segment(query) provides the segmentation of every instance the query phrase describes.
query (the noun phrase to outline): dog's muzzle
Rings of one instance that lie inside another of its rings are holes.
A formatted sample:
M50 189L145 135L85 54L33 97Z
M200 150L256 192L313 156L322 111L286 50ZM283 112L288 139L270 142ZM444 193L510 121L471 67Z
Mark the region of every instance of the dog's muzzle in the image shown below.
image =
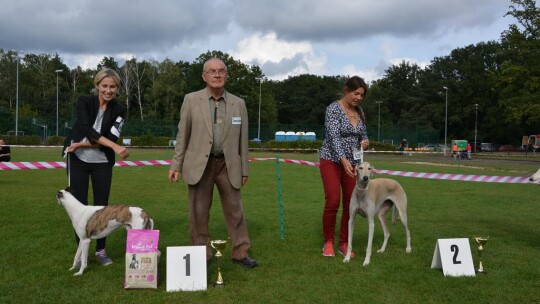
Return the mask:
M363 176L363 180L366 181L370 180L369 179L369 177L367 176Z
M58 191L57 194L57 199L62 199L63 197L63 192L62 191Z

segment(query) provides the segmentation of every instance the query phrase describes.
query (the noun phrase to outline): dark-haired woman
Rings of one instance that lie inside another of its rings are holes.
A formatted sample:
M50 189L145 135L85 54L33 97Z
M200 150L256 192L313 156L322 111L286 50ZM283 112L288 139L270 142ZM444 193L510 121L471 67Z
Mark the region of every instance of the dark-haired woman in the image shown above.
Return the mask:
M337 214L341 203L342 209L338 248L339 252L343 255L347 253L349 209L351 195L355 186L355 172L354 167L359 161L356 151L361 146L365 149L369 146L369 142L366 131L365 116L360 104L367 92L367 86L364 80L357 75L348 79L344 85L341 99L332 103L327 107L325 117L325 138L320 153L320 171L325 194L325 205L323 213L323 256L330 257L335 256L334 249L334 239Z

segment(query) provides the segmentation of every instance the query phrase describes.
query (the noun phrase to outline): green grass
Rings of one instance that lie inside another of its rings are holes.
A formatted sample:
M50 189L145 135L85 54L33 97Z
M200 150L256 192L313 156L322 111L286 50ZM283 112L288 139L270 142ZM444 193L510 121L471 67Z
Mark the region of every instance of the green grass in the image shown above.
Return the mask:
M71 225L66 213L55 199L55 191L66 186L65 170L0 171L2 246L0 303L472 303L537 303L540 286L540 216L538 211L540 188L529 184L501 184L435 180L395 177L407 191L409 202L408 214L412 238L412 253L406 255L404 233L401 225L390 225L391 238L384 254L373 253L370 266L362 267L367 231L366 220L357 216L353 247L358 256L349 263L343 263L341 257L322 258L321 218L324 199L318 168L285 163L280 164L284 211L285 239L280 239L275 161L257 161L250 164L250 179L243 191L243 202L252 244L251 254L261 264L258 268L247 270L230 262L230 248L225 249L222 270L226 286L216 289L211 285L216 279L216 263L210 263L208 271L208 291L166 293L166 246L189 246L186 185L168 183L166 166L115 168L111 203L127 203L143 207L152 215L160 232L160 248L163 253L159 267L160 281L158 290L124 290L123 285L126 230L115 231L107 240L107 249L115 264L102 268L92 259L83 276L74 278L69 270L76 247ZM459 164L438 155L427 159L414 156L366 155L377 169L495 175L525 176L538 169L540 162L463 162ZM440 238L469 238L475 265L477 261L476 245L471 237L490 235L490 239L483 252L483 261L487 274L474 277L446 278L441 271L430 268L436 241ZM35 149L13 148L14 161L60 161L59 149ZM227 238L226 230L216 191L210 229L212 238ZM132 149L130 160L169 159L173 151ZM316 161L316 154L282 154L282 158ZM374 249L382 244L382 230L377 222L375 230ZM252 153L251 157L275 157L273 153Z

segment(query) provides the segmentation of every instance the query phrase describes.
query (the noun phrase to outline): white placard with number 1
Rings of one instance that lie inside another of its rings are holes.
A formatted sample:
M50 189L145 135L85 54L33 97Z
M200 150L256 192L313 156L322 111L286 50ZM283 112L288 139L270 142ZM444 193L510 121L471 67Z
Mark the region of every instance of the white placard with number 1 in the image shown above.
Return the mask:
M175 247L167 247L166 285L166 292L177 291L190 291L205 290L207 289L206 246L179 246Z
M456 238L454 239L438 239L436 245L432 261L431 268L442 268L443 272L445 276L475 276L475 271L473 263L469 241L467 238Z

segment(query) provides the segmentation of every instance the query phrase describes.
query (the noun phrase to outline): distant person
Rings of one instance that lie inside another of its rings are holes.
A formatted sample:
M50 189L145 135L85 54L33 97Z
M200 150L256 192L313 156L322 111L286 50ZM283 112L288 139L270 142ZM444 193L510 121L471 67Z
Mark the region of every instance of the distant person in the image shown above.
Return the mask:
M10 146L6 145L5 141L2 139L0 139L0 162L9 162L11 159L11 155Z
M94 78L94 83L97 96L79 96L76 106L76 120L70 133L64 143L64 153L67 153L68 160L67 169L70 187L74 196L84 205L88 205L89 180L92 184L94 206L107 206L112 182L112 172L115 161L115 153L123 159L129 156L128 150L124 147L116 144L123 125L126 108L115 99L120 87L120 78L114 70L106 68L97 73ZM95 255L99 263L105 266L113 263L105 251L106 238L97 239Z
M467 153L467 158L470 159L471 159L472 148L470 144L471 143L467 143L466 149Z
M364 113L360 105L367 92L367 86L364 80L356 75L346 81L342 91L342 99L333 102L326 108L325 121L325 138L320 153L320 170L325 196L325 204L322 218L323 234L323 256L330 257L335 256L334 243L336 220L341 200L342 210L339 237L339 252L343 255L347 253L348 239L348 227L350 198L356 183L354 166L359 163L358 153L354 153L362 146L365 150L369 147Z
M404 150L405 152L405 150L407 146L407 141L406 139L402 139L400 143L400 148L398 149L403 152L401 153L402 155Z
M208 244L210 239L208 226L215 184L219 192L226 226L230 238L232 261L248 268L257 267L257 262L248 255L248 250L251 246L243 211L241 196L241 187L245 185L248 179L248 119L246 106L244 100L228 92L224 87L228 77L227 68L223 61L214 57L206 61L203 66L202 78L206 83L206 88L186 95L181 108L175 150L168 176L169 182L178 182L180 175L188 186L189 221L191 244L207 246L206 257L208 262L212 256L212 250Z
M452 146L452 155L455 159L456 158L460 155L458 155L459 150L458 152L458 147L456 143L455 142Z

